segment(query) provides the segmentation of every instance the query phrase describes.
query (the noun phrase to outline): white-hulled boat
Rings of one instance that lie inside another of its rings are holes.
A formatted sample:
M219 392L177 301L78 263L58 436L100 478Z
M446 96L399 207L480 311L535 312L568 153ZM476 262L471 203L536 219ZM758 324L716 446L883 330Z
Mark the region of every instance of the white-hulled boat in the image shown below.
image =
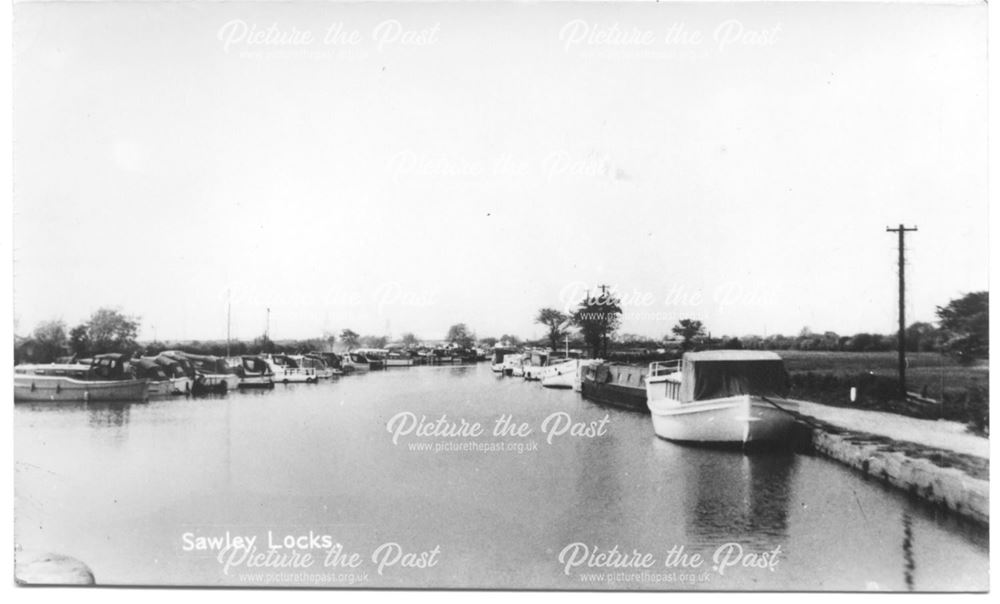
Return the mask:
M341 357L333 352L316 352L308 354L307 356L317 357L323 360L333 377L338 377L343 375L348 372L342 363Z
M136 378L149 380L148 392L150 396L169 396L177 394L185 394L183 383L187 378L180 379L176 385L167 373L167 368L151 358L140 358L131 360L131 364L134 369ZM186 392L190 394L190 386Z
M504 373L504 360L507 355L517 352L514 348L495 347L492 352L491 369L494 373Z
M579 383L582 377L580 373L584 367L600 363L600 360L586 359L571 359L560 363L546 367L539 375L542 386L550 388L574 388L575 384Z
M513 354L508 354L503 357L502 372L504 375L511 376L523 376L523 364L525 355L520 353Z
M269 355L265 358L273 375L273 382L286 384L291 383L314 383L318 381L318 377L313 369L300 367L293 358L283 354Z
M230 366L225 358L208 355L201 355L179 351L165 351L160 355L185 363L193 381L191 389L192 394L215 393L224 393L238 389L240 380L235 372L235 368Z
M367 348L361 348L351 352L352 355L360 355L368 365L370 370L381 370L385 368L384 355L387 351L383 349Z
M300 367L304 369L312 369L318 379L332 379L333 373L322 359L318 357L310 355L289 355L296 363Z
M534 350L526 353L526 357L522 366L524 379L530 381L535 381L539 380L542 373L554 361L549 351Z
M776 353L763 351L720 350L685 354L680 361L650 363L646 381L647 401L656 435L669 440L695 443L738 444L769 443L786 441L796 420L792 413L798 410L797 404L786 399L789 387L789 377L782 360Z
M342 366L346 369L356 372L366 372L370 370L371 366L368 358L362 354L355 352L345 352L341 358Z
M339 358L334 366L330 359L336 359L336 356L331 353L328 356L318 352L312 352L304 355L306 359L317 361L321 364L322 370L320 377L324 379L330 379L341 376L343 373L340 368Z
M79 364L17 365L14 369L14 402L86 402L90 401L115 402L148 402L148 379L129 379L122 360L104 362L101 366L102 371L97 373L99 362L96 358L91 365Z
M191 393L194 382L192 378L188 376L183 365L176 360L166 356L160 355L151 359L161 366L169 381L170 394L183 394L187 395Z
M251 355L245 355L237 359L238 365L236 369L236 374L239 379L239 388L273 388L274 384L273 379L274 375L268 363L263 357Z

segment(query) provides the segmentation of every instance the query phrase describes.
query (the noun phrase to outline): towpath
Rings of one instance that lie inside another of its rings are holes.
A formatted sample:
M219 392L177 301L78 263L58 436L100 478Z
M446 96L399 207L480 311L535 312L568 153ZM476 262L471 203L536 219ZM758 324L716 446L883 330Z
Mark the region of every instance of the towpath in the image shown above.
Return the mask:
M805 401L798 401L800 413L844 429L874 434L897 440L911 442L973 456L989 459L989 439L969 433L963 424L951 421L918 419L891 413L829 406Z

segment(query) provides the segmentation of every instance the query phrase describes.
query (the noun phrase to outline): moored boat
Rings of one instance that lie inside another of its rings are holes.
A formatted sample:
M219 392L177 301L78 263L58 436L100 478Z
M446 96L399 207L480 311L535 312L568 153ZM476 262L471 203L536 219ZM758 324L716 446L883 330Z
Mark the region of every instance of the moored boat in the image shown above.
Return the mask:
M524 379L530 381L538 381L542 372L554 361L553 356L549 351L537 350L532 350L527 353L522 366Z
M91 401L114 402L148 402L148 379L133 379L126 361L118 356L113 359L96 358L89 364L79 364L17 365L14 369L14 402L87 402Z
M384 360L386 368L393 367L410 367L414 365L414 359L409 353L399 350L390 350Z
M515 353L513 354L507 354L503 356L502 373L506 376L523 376L523 364L525 355L520 353Z
M538 378L543 386L549 388L564 388L568 389L573 388L582 378L581 372L587 367L599 363L600 361L586 359L571 359L552 365L548 366L540 373Z
M193 384L193 379L188 376L183 365L176 360L166 356L159 355L155 357L144 357L150 358L162 367L163 371L170 381L170 386L171 394L183 394L187 395L191 393Z
M466 364L479 362L479 354L473 349L469 348L453 347L450 351L452 362L454 364Z
M322 359L335 377L349 373L353 371L353 369L343 365L342 358L334 352L317 352L310 355L311 356L317 356Z
M491 370L496 373L504 373L504 361L506 356L516 352L516 350L511 348L495 347L492 353Z
M767 351L720 350L685 354L680 361L651 363L646 383L647 401L655 433L662 438L674 441L710 444L735 444L744 446L759 443L778 443L787 441L796 422L797 403L785 399L789 390L789 378L782 359L775 353Z
M319 381L314 369L302 367L289 355L279 354L272 354L264 357L273 373L273 379L274 383L314 383Z
M224 393L238 388L240 379L235 373L234 368L230 366L225 358L208 355L201 355L177 351L163 351L162 355L186 364L188 375L194 381L191 388L192 394L217 393Z
M136 378L149 380L148 393L151 397L156 396L160 397L169 396L176 394L173 383L162 365L156 363L154 359L146 358L140 358L130 361L135 371ZM183 390L179 393L183 394Z
M274 383L273 379L274 375L268 363L263 357L251 355L244 355L238 359L238 365L236 369L236 374L239 379L238 388L274 388Z
M307 359L319 360L322 364L323 370L323 378L328 379L341 376L343 372L340 367L340 362L336 355L329 353L312 352L304 355Z
M385 360L385 355L387 351L383 349L364 348L353 351L352 354L361 355L367 363L370 370L381 370L386 367Z
M332 371L320 357L313 355L290 355L302 369L312 369L318 379L330 379L333 375Z
M342 364L345 370L349 369L350 371L359 372L368 372L371 368L369 360L362 354L357 352L346 352L342 357Z
M645 382L647 368L633 365L609 362L602 362L584 368L582 372L581 386L583 397L597 403L643 412L647 412Z
M450 349L438 347L431 350L431 354L428 358L430 364L436 365L451 364L455 361L455 357Z

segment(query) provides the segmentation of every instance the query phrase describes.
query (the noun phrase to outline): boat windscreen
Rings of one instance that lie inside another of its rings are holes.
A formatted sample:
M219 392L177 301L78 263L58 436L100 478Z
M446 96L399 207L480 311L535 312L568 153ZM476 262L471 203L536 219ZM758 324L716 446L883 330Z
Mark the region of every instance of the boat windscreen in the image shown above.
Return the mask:
M137 371L137 377L149 379L157 381L168 379L168 375L164 369L164 367L152 360L144 359L139 359L135 364Z
M264 359L257 357L242 357L242 365L245 370L255 373L263 372L268 369L267 363Z

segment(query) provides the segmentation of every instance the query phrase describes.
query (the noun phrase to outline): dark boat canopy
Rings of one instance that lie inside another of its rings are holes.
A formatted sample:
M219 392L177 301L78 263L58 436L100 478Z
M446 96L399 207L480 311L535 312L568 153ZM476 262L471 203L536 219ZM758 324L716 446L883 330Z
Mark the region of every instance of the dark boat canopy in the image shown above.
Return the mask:
M198 371L205 373L210 373L223 374L230 373L230 369L225 359L214 356L193 354L181 351L164 351L161 355L175 360L181 362L187 363L192 366Z
M105 354L95 355L91 362L89 375L97 379L109 380L110 379L127 379L131 377L126 370L126 358L121 353L109 353Z
M249 355L245 355L241 357L241 365L244 372L259 373L269 373L270 369L265 359L261 356Z
M781 358L777 354L767 351L718 350L683 354L681 401L687 402L729 397L748 394L781 397L787 396L790 387L788 373Z
M167 379L168 375L165 371L163 366L152 359L145 358L141 358L131 361L137 370L137 377L152 379L157 381Z

